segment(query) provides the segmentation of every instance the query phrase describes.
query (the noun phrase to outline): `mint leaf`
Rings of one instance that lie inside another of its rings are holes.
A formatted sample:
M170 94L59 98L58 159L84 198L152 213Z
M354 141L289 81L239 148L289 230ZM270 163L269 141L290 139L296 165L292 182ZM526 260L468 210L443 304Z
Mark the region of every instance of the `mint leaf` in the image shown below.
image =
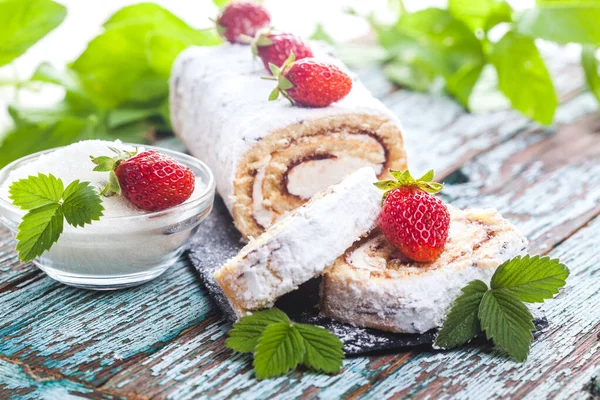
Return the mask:
M20 260L24 262L30 261L39 256L45 251L50 249L53 244L57 241L63 230L63 214L61 205L57 203L50 203L29 211L23 218L18 227L19 231L16 236L17 244L16 248Z
M527 255L523 257L517 257L503 263L495 272L491 281L491 288L495 291L502 291L508 293L522 301L531 303L538 302L542 302L546 299L550 299L565 285L569 272L568 268L557 259L551 259L548 257L532 256Z
M545 1L534 8L523 11L516 23L516 30L522 34L532 37L546 39L561 44L573 42L583 44L600 45L600 26L598 22L600 18L600 3L591 1L580 1Z
M19 207L23 210L29 210L51 204L57 204L61 198L64 188L62 181L51 174L45 175L40 173L38 176L33 176L13 182L9 188L9 198L13 204Z
M497 70L500 90L507 96L513 106L527 116L544 124L551 124L558 103L558 99L550 76L533 40L514 32L508 32L494 47L490 59ZM523 90L524 85L528 86L527 90Z
M109 107L115 107L127 102L157 102L167 96L168 84L165 74L168 65L181 48L179 47L167 53L162 51L155 57L153 51L149 60L147 52L147 45L152 35L162 35L184 40L186 45L193 44L201 45L218 43L215 34L195 30L166 9L151 3L142 3L123 8L115 13L104 25L105 31L90 42L86 49L72 65L73 70L78 74L84 88L100 103ZM167 58L165 62L160 62L161 55ZM159 73L153 68L158 66Z
M250 352L254 352L259 338L268 325L283 322L290 323L289 319L286 314L276 308L260 311L247 316L242 317L239 321L234 324L232 329L228 333L228 338L225 343L226 347L242 353Z
M446 80L448 92L454 95L463 105L468 106L468 99L485 61L482 44L465 23L457 19L447 10L431 8L413 13L403 14L393 27L383 27L372 21L370 21L377 34L380 43L389 53L391 62L386 73L394 82L419 90L426 89L434 81L434 77L442 77Z
M479 280L475 280L468 283L462 290L462 294L455 299L442 327L437 335L435 343L439 348L448 349L460 346L468 342L481 332L481 329L478 314L481 302L488 289L487 285L483 282Z
M322 24L318 23L316 26L315 30L309 38L311 40L316 40L325 42L331 45L335 45L335 41L333 39L325 30Z
M188 47L194 45L209 46L221 44L221 40L214 30L204 30L202 31L195 31L186 35L182 35L175 33L152 33L148 36L146 44L146 55L153 70L163 76L167 79L170 75L172 64L179 53Z
M415 57L408 60L403 60L398 58L384 66L384 72L387 78L392 82L400 86L406 87L418 91L428 91L436 77L436 73L426 61L418 57Z
M69 144L84 138L88 127L88 122L77 118L65 117L53 126L47 127L43 127L27 124L17 127L7 132L0 143L0 168L11 162L21 157L39 151Z
M100 218L104 209L101 204L102 200L93 187L87 182L74 181L64 189L63 181L52 176L39 173L37 177L33 176L12 183L9 188L9 197L16 206L29 210L22 220L18 227L16 238L18 242L16 247L20 259L24 262L30 261L48 251L59 238L63 231L64 219L73 227L82 226Z
M4 0L0 2L0 66L7 64L24 53L30 47L60 24L66 16L66 10L64 6L49 0Z
M62 207L65 219L71 225L75 227L79 226L82 227L86 224L90 224L94 220L99 220L103 213L104 208L102 205L102 200L94 188L89 182L81 182L77 180L71 183L64 191L62 195L63 201Z
M450 0L448 5L449 9L456 18L461 20L467 24L472 30L481 29L486 32L499 23L512 21L512 9L505 1L493 0Z
M511 294L502 290L489 290L483 297L478 313L482 329L485 331L487 338L502 350L516 360L521 362L526 360L533 337L532 332L535 328L533 322L533 317L525 305Z
M598 60L596 57L596 53L597 49L595 46L585 45L582 48L581 63L584 71L587 84L590 90L599 102L600 100L600 77L598 74Z
M305 351L305 355L302 364L314 370L329 373L338 373L342 365L342 361L344 354L342 350L343 344L336 336L329 331L320 327L306 324L294 324L295 327L301 336L303 340Z
M253 363L256 375L258 379L263 379L278 376L285 373L294 368L305 359L305 348L303 339L295 325L285 322L279 322L268 326L264 331L260 337L257 344Z

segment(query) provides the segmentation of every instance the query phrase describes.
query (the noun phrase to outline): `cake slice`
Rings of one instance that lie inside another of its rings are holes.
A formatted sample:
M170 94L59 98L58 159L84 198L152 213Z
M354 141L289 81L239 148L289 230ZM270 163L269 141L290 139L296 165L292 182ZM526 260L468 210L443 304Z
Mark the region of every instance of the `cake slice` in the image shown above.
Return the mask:
M319 275L360 238L374 228L380 208L381 193L373 184L377 179L372 168L366 167L354 172L337 185L332 186L316 195L307 203L279 221L257 238L252 240L233 258L227 261L214 275L217 282L224 292L236 314L240 317L251 311L272 306L279 297L294 290L303 283Z
M421 333L440 326L454 299L468 282L477 279L488 283L497 267L507 260L525 252L527 244L525 237L495 210L461 210L448 206L451 218L449 234L445 249L438 259L430 263L418 263L408 260L389 243L379 229L375 229L365 238L355 244L328 269L324 276L321 288L321 311L331 318L358 326L403 333Z

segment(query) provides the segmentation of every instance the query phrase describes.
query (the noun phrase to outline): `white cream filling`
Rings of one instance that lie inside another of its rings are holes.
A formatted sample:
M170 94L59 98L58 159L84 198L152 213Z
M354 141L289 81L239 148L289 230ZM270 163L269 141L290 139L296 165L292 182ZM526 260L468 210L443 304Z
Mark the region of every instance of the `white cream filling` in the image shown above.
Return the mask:
M349 156L347 157L341 157L313 160L306 161L293 167L288 173L288 182L287 189L289 193L304 199L308 199L318 192L330 186L339 182L352 172L366 166L371 167L375 170L376 174L380 174L382 168L382 164L374 164L367 161L362 158Z

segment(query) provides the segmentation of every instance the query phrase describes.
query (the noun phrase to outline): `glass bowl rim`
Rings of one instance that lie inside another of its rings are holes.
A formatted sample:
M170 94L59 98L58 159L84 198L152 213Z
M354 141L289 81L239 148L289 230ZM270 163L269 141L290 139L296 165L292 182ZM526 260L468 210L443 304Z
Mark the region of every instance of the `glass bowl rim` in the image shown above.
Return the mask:
M190 209L200 205L214 195L216 183L214 175L210 168L202 161L197 158L187 154L177 151L150 145L123 142L122 145L142 147L146 150L157 150L170 156L190 167L194 167L203 171L208 177L208 181L203 191L194 199L164 210L150 212L134 215L129 215L109 217L103 217L106 219L124 221L124 220L131 221L160 217L182 209ZM0 169L0 179L4 173L7 175L18 166L52 152L68 146L62 146L30 154L13 161ZM3 208L14 213L24 213L25 211L14 205L7 200L0 198L0 215ZM5 180L0 180L1 185Z

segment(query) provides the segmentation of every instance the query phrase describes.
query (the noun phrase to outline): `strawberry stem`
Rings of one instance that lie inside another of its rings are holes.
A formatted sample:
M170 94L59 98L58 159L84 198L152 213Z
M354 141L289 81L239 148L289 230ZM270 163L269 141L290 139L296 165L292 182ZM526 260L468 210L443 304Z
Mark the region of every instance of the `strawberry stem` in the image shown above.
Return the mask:
M391 191L397 188L408 186L413 186L428 193L432 194L440 192L443 188L442 184L437 182L433 182L434 175L434 171L430 170L421 177L417 179L414 179L408 170L403 171L391 170L390 168L389 172L396 180L385 180L374 183L376 187L384 191L383 198L384 200Z

